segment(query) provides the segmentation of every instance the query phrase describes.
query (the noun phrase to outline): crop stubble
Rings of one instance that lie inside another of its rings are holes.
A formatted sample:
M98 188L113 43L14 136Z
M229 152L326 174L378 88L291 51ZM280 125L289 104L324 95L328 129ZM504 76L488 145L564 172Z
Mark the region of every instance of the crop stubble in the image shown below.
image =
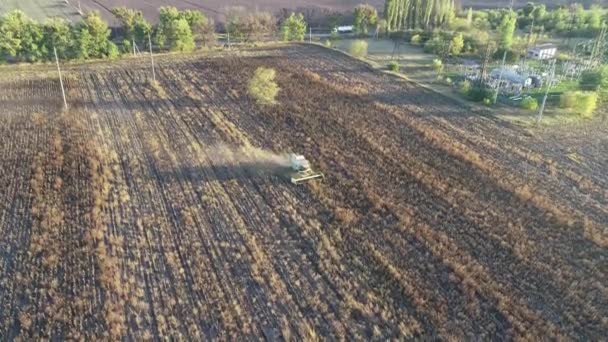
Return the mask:
M599 338L608 330L606 262L606 183L601 174L535 149L536 139L509 125L470 113L466 108L412 84L381 75L352 59L317 47L293 46L255 50L222 58L179 58L160 62L158 87L147 81L148 70L128 61L110 67L73 67L66 73L70 111L61 113L56 79L3 80L1 131L2 180L0 294L0 336L115 338L125 335L139 340L161 336L211 338L252 337L313 339L319 336L351 338L432 336L455 338L504 336L538 338L545 336ZM212 149L219 144L260 147L276 151L292 150L305 154L328 176L325 182L296 187L278 176L256 174L243 167L225 163ZM258 65L276 68L281 90L277 106L259 107L246 96L246 82Z

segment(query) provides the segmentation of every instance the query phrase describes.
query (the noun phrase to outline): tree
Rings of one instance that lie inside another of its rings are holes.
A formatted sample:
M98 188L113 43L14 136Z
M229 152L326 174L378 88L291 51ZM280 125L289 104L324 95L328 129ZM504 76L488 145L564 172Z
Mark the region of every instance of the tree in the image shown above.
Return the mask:
M23 12L19 10L14 10L5 15L0 22L0 54L12 57L18 60L35 61L39 60L43 54L41 47L42 43L42 32L39 26Z
M586 19L586 23L590 33L596 33L600 31L602 24L602 16L603 10L600 6L596 5L592 5L589 10L588 15Z
M173 51L188 52L194 50L196 46L194 40L190 26L186 19L176 19L171 22L167 32L167 37L169 45L170 50Z
M450 51L454 56L458 56L462 51L464 47L464 37L462 33L458 33L456 34L455 34L451 41L450 50Z
M354 31L359 34L366 35L368 34L370 27L375 27L378 22L378 15L377 11L373 6L365 4L361 4L356 6L354 12Z
M244 7L232 7L227 10L226 24L226 30L230 35L231 38L249 41L252 40L258 40L265 36L272 34L276 31L276 19L270 12L258 11L251 12L246 10Z
M160 48L164 48L168 38L168 34L174 21L178 19L180 14L178 10L174 7L169 6L167 7L160 7L159 12L159 23L157 27L156 32L154 36L154 41Z
M125 6L112 9L112 12L121 23L124 34L125 47L126 52L130 51L132 47L132 42L141 47L148 45L148 35L151 31L151 24L145 20L141 11L126 8Z
M245 18L247 11L244 7L237 6L227 8L226 13L225 28L231 39L237 39L241 40L245 39L246 35L246 26L244 18Z
M203 12L196 10L186 10L179 13L179 18L184 19L187 21L190 27L194 40L200 40L206 45L214 39L214 33L213 20L207 17Z
M455 4L454 0L386 0L384 14L387 21L389 30L414 29L420 28L429 29L445 26L455 17Z
M386 35L388 32L388 24L386 20L384 19L379 19L376 28L379 35Z
M307 24L304 20L304 16L300 13L296 14L292 13L288 18L284 20L281 26L280 34L283 41L303 41L306 33Z
M54 48L56 48L58 57L62 59L68 58L70 51L70 46L72 42L71 28L68 22L62 18L49 18L44 24L42 28L42 47L46 59L51 61L54 57Z
M115 44L110 41L110 30L106 22L103 20L98 12L91 12L86 15L84 19L75 29L74 41L75 49L75 54L77 58L85 59L92 58L115 58L119 53Z
M249 14L244 18L244 22L245 34L247 40L258 40L262 39L262 37L273 34L276 30L276 20L272 13L268 12L260 11L256 11Z
M497 28L497 32L499 36L500 42L500 47L506 49L510 49L512 45L514 33L516 28L517 20L517 15L512 11L508 11L503 17L500 24Z
M276 71L270 68L258 67L254 73L248 84L248 93L254 98L258 104L265 105L271 105L276 103L276 97L280 89L275 81Z
M608 65L604 65L597 70L589 70L582 73L579 83L579 86L581 90L598 92L600 102L604 102L608 101Z

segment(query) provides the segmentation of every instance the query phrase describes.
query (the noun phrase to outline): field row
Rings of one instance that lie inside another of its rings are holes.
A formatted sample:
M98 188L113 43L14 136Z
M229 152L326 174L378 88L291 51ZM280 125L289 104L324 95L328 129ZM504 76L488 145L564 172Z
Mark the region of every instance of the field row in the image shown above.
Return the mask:
M504 124L467 113L467 109L412 84L376 73L361 63L329 50L297 45L256 51L247 57L160 60L157 85L149 82L147 70L137 65L118 64L115 68L71 68L66 78L70 111L61 113L56 80L2 81L7 92L0 96L1 169L0 254L0 306L0 335L27 339L108 338L150 339L159 337L205 339L263 338L272 339L371 339L432 337L464 339L505 337L598 339L608 328L608 314L605 179L593 169L536 152L534 138ZM326 176L326 181L295 187L278 174L260 174L243 165L229 150L304 153ZM245 84L257 66L275 67L280 90L277 106L259 107L248 98Z

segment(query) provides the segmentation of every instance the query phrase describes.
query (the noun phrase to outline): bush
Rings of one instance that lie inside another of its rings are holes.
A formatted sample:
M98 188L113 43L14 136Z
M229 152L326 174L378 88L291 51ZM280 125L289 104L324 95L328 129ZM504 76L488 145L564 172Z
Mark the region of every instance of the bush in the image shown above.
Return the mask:
M332 41L328 39L326 41L325 39L324 45L325 47L330 48L332 47Z
M434 59L431 65L434 71L438 74L443 70L443 62L439 59Z
M523 98L520 104L521 108L529 110L537 110L539 106L537 99L529 96L527 96Z
M397 72L399 71L400 67L398 63L394 61L391 61L388 65L388 69L392 71Z
M475 87L470 89L468 93L468 97L471 101L478 102L487 102L484 100L489 99L493 99L494 97L494 92L492 89L484 87Z
M464 80L458 84L458 91L461 95L466 96L468 96L470 91L471 91L471 84L469 80Z
M307 25L304 19L303 14L299 13L298 14L292 13L281 25L280 33L282 41L303 41L305 37L306 33Z
M364 57L367 55L368 51L368 43L365 41L361 40L357 40L353 42L352 42L350 46L350 54L354 56L359 58Z
M420 34L416 34L411 37L410 42L413 45L418 45L422 42L422 38Z
M259 104L266 105L271 105L276 103L276 97L280 89L275 81L276 71L270 68L259 67L255 72L254 75L248 84L248 89L249 93Z
M438 36L436 36L426 42L424 46L424 52L429 53L440 54L441 50L445 45L445 41L442 37Z
M608 89L608 66L604 66L598 70L588 70L582 73L579 84L581 90L592 91L597 91L603 88Z
M598 98L598 93L589 91L570 91L563 93L560 97L560 106L566 109L570 109L576 114L580 115L584 117L591 117L597 106Z
M506 59L505 61L508 63L513 63L517 62L519 58L518 54L511 50L507 50ZM503 59L505 50L501 48L496 51L492 56L494 60L498 61Z

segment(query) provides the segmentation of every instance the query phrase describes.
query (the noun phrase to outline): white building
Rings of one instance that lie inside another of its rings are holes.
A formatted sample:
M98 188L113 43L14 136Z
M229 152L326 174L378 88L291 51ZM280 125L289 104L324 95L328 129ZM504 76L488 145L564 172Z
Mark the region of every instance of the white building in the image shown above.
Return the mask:
M542 44L528 49L527 54L527 58L542 60L555 58L557 51L557 47L552 44Z
M355 28L351 25L347 26L339 26L334 29L334 32L339 33L352 33L354 29Z

